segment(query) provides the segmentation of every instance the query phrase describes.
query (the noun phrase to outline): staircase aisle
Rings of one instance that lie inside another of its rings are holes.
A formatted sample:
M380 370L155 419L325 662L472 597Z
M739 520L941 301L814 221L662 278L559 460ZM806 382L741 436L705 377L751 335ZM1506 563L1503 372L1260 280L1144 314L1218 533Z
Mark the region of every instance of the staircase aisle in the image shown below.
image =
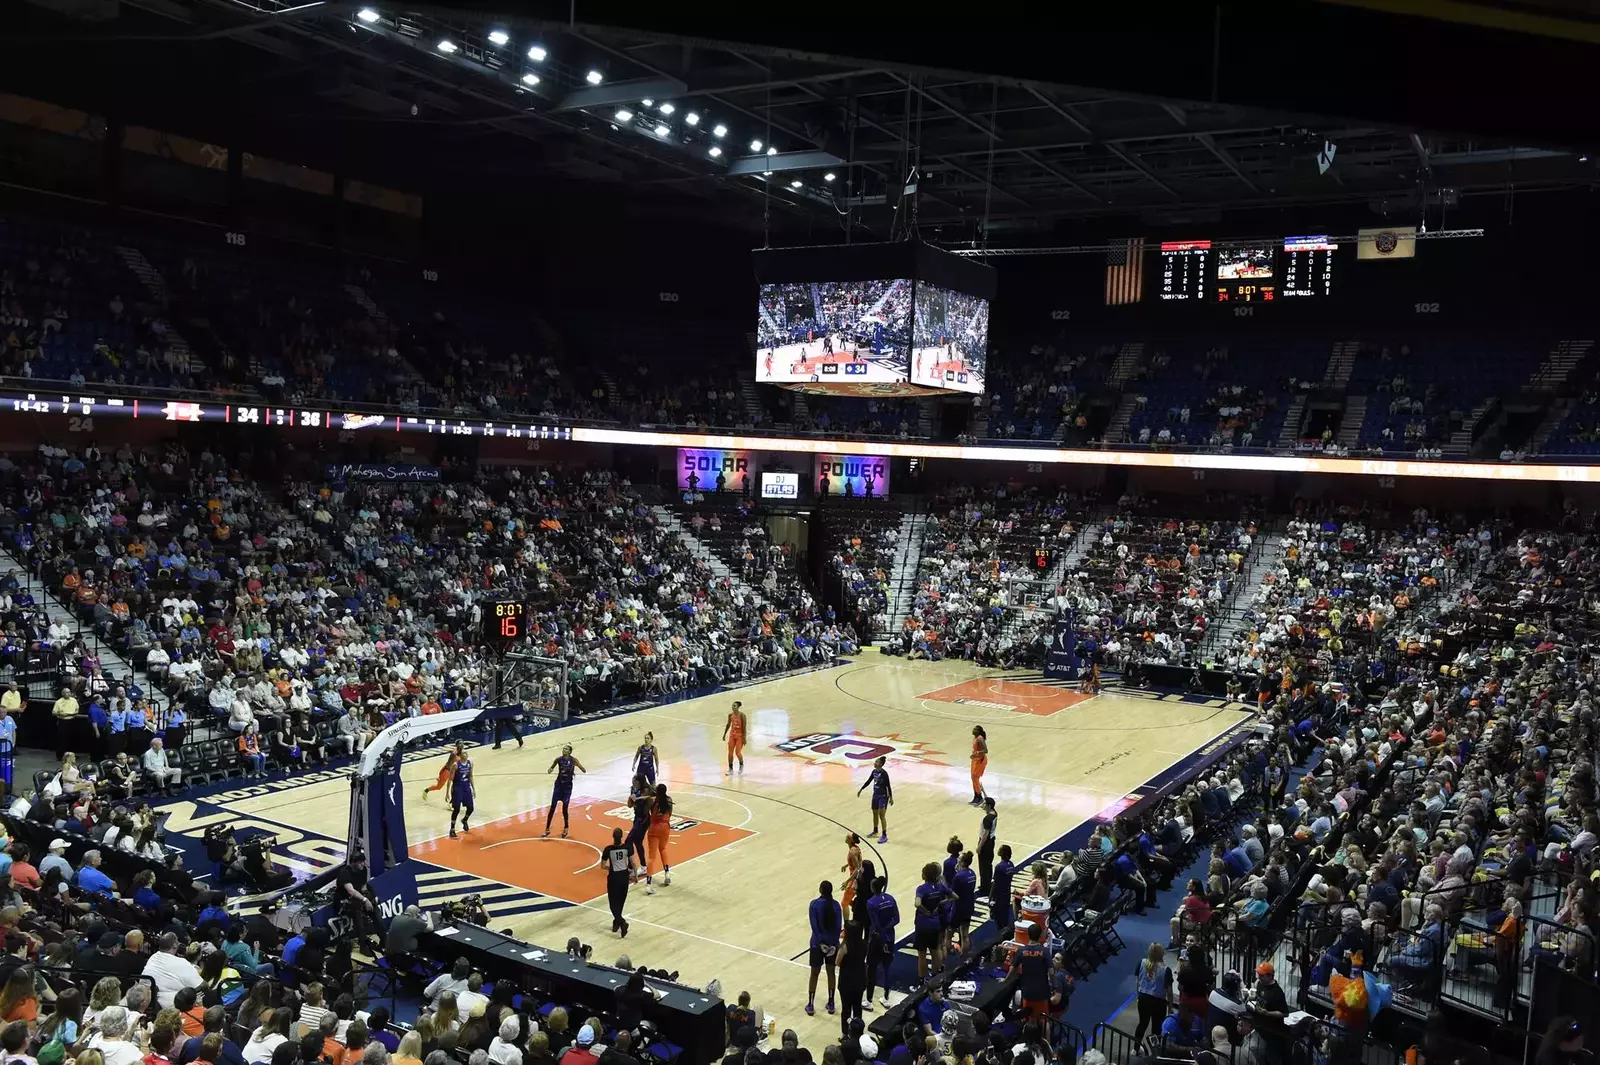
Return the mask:
M754 379L741 377L739 383L739 388L743 410L752 425L760 424L762 418L762 405L759 397L758 386Z
M1308 398L1308 393L1294 394L1290 407L1286 410L1284 421L1277 442L1277 447L1292 448L1299 440Z
M676 534L693 555L705 562L709 570L719 578L727 578L734 589L752 602L761 602L761 595L737 574L733 572L723 560L693 533L691 529L682 522L674 512L662 505L654 505L650 509L662 529Z
M363 310L380 330L385 337L391 336L389 318L381 306L367 293L363 287L352 283L346 283L343 287L352 300ZM423 380L422 376L413 364L403 356L398 356L398 365L409 383L416 383Z
M1285 522L1275 522L1271 528L1262 531L1260 544L1253 547L1243 571L1233 583L1219 613L1222 620L1207 634L1202 651L1208 654L1218 647L1224 646L1245 628L1245 608L1252 604L1264 577L1275 570L1282 562L1288 547Z
M918 587L920 563L923 557L928 526L928 515L913 508L902 516L897 536L897 547L890 579L891 593L888 614L891 631L897 631L914 604Z
M1120 398L1118 404L1108 422L1104 432L1104 439L1108 445L1127 442L1127 431L1137 404L1137 396L1132 393L1123 393ZM1063 439L1068 423L1064 418L1055 437L1058 441Z
M166 315L169 304L169 292L162 274L144 255L139 249L129 246L117 246L116 251L127 267L144 286L147 292L161 313L158 320L163 324L166 345L183 360L190 373L201 373L205 368L188 343Z
M1359 444L1367 406L1367 396L1348 396L1335 439L1340 448L1353 449Z
M1355 358L1359 350L1359 343L1354 341L1335 343L1325 372L1324 383L1329 390L1340 391L1346 387L1353 372Z
M49 622L63 621L89 642L100 659L104 672L119 683L125 678L129 678L145 691L158 723L163 723L170 700L150 680L143 670L135 667L102 640L71 611L42 580L31 574L25 565L7 550L0 549L0 567L15 574L24 581L28 591L43 608ZM55 690L51 698L61 693Z

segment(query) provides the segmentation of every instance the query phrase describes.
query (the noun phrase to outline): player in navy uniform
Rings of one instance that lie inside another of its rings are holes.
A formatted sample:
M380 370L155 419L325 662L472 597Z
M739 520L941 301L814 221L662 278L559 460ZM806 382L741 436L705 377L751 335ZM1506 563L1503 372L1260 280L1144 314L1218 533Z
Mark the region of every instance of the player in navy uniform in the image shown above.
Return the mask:
M637 747L633 767L635 772L653 787L657 781L656 772L657 752L653 742L653 732L647 732L644 738L644 742Z
M470 818L474 811L473 767L470 757L463 751L462 755L456 763L451 783L450 795L452 810L449 834L450 838L457 838L456 821L460 816L463 831L470 831Z
M879 876L872 883L872 894L866 904L871 932L869 949L867 987L865 993L866 1002L869 1008L876 977L881 970L883 990L882 1003L885 1009L890 1008L888 973L896 949L897 929L900 918L897 902L887 891L887 880Z
M634 875L631 848L623 842L622 830L617 828L613 830L613 841L602 853L601 865L606 871L608 900L613 919L612 931L620 932L620 937L626 937L630 925L623 915L628 889Z
M557 804L561 806L563 817L563 829L560 838L567 838L570 824L570 802L575 771L587 772L585 768L572 754L572 745L563 745L562 754L553 761L547 772L556 774L550 807L547 813L547 822L543 837L548 838Z
M626 842L631 851L637 851L641 878L648 863L645 847L645 839L651 823L651 815L654 804L654 789L645 783L642 776L635 775L630 789L629 804L633 813L633 826L627 837Z
M1002 844L998 850L1000 860L994 868L990 894L991 917L1002 934L1009 934L1012 928L1012 887L1015 868L1011 860L1012 851L1009 845Z
M878 843L882 844L887 842L887 808L893 804L892 788L886 768L886 757L880 756L876 760L867 780L858 790L858 797L870 784L874 790L871 801L872 819L872 831L879 832Z

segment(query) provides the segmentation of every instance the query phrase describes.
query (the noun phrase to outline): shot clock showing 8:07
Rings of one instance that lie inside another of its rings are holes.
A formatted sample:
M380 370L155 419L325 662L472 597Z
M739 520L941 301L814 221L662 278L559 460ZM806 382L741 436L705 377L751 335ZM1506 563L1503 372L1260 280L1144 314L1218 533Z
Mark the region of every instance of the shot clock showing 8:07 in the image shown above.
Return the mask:
M519 601L496 601L485 605L482 615L482 639L492 649L502 652L508 649L525 635L526 604Z

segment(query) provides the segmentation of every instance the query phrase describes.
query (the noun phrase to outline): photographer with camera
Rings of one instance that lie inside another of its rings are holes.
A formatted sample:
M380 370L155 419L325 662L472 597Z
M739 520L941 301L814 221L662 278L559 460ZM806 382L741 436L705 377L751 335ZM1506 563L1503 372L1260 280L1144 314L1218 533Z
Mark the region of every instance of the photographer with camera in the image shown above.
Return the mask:
M219 889L223 885L227 869L234 863L238 856L238 848L233 830L226 824L217 824L207 828L203 836L207 857L213 864L213 880Z
M356 941L369 945L375 955L379 949L376 940L377 927L375 921L377 901L370 887L366 858L362 850L351 851L338 874L336 892L341 914L351 921L352 929L351 935Z
M481 895L474 894L468 896L461 900L462 910L461 919L479 927L487 927L489 917Z

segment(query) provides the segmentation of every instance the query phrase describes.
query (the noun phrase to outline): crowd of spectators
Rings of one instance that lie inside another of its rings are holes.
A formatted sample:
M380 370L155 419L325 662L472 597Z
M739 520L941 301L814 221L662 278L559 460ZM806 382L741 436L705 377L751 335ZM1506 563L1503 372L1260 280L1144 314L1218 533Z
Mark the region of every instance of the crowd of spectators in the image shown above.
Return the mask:
M437 484L396 486L332 483L303 468L257 481L219 453L170 444L158 449L72 452L51 447L12 463L6 531L16 551L78 615L81 625L141 667L166 700L106 674L87 642L67 631L59 658L67 693L56 714L60 746L104 761L125 753L137 764L152 737L161 737L174 767L185 759L177 747L201 725L231 741L240 762L256 772L268 764L308 764L357 750L374 731L403 716L485 705L492 673L475 638L483 598L511 595L534 605L528 628L541 653L569 663L569 697L575 708L757 675L834 653L847 636L820 614L788 563L748 585L721 578L657 521L630 486L604 472L568 478L509 469ZM10 623L19 642L35 637L42 617L13 596Z
M1101 656L1107 664L1125 672L1142 663L1188 666L1198 662L1209 632L1254 551L1259 551L1260 532L1253 507L1225 500L1182 506L1129 496L1120 499L1113 513L1090 533L1083 558L1066 575L1052 602L1057 609L1073 611L1084 656Z
M888 635L898 621L887 616L895 592L892 586L903 514L899 507L886 501L861 500L846 502L831 496L832 503L822 510L826 542L831 552L827 561L827 571L838 584L842 612L861 633Z
M1044 636L1049 622L1044 611L1009 610L1026 605L1024 599L1042 573L1038 562L1071 545L1085 516L1085 501L1075 493L992 485L980 491L967 487L949 490L931 502L917 591L909 614L901 623L890 648L910 659L968 658L990 666L1038 665L1042 658Z

